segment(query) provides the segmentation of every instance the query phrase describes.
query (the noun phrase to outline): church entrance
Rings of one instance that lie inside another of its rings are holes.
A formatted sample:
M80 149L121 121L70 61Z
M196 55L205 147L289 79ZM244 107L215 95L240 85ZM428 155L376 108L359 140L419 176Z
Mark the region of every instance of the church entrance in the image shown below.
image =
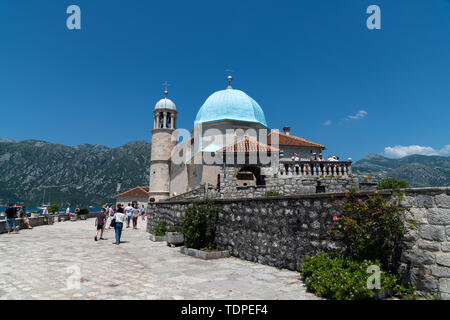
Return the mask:
M261 170L259 167L255 166L246 166L242 168L241 168L237 174L236 177L238 186L256 186L265 185L264 179L261 175Z

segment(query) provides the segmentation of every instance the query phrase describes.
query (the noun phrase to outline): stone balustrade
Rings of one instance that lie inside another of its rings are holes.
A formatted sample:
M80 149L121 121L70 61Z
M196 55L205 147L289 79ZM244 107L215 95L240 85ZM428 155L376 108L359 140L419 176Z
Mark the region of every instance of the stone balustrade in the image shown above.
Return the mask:
M300 161L284 160L280 160L279 163L278 177L281 178L304 177L347 177L352 175L351 168L352 160L346 161Z

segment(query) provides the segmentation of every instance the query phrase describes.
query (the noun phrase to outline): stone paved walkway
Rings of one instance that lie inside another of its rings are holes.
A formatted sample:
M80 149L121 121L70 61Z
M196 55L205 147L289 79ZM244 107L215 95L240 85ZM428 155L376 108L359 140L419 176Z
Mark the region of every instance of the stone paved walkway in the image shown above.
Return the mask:
M113 245L114 230L106 231L105 241L94 242L94 220L70 222L69 221L56 223L51 226L42 226L29 230L23 230L18 234L0 234L0 300L11 299L304 299L313 300L319 298L307 292L297 273L233 258L205 261L181 254L178 248L170 248L164 243L155 243L150 241L143 222L139 221L140 230L124 229L122 240L127 242L119 246ZM77 269L81 275L77 278Z

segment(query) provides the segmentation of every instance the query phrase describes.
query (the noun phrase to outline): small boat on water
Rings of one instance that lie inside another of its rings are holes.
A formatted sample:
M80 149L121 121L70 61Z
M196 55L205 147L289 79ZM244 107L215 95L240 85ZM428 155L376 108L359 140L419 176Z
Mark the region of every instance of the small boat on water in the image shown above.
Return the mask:
M44 210L45 207L49 207L51 205L49 204L44 204L38 207L37 208L37 209L42 210Z

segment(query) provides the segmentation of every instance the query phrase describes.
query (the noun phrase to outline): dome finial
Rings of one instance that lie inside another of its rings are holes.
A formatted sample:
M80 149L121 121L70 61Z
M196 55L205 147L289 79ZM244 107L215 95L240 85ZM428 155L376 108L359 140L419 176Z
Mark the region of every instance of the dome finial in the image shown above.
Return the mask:
M163 84L165 88L165 89L164 93L167 98L168 92L168 86L170 86L170 82L169 84L166 80Z
M235 71L230 68L230 69L225 70L229 73L231 74L227 77L228 85L227 89L232 89L231 83L233 79L233 77L231 75L232 71L233 72Z

